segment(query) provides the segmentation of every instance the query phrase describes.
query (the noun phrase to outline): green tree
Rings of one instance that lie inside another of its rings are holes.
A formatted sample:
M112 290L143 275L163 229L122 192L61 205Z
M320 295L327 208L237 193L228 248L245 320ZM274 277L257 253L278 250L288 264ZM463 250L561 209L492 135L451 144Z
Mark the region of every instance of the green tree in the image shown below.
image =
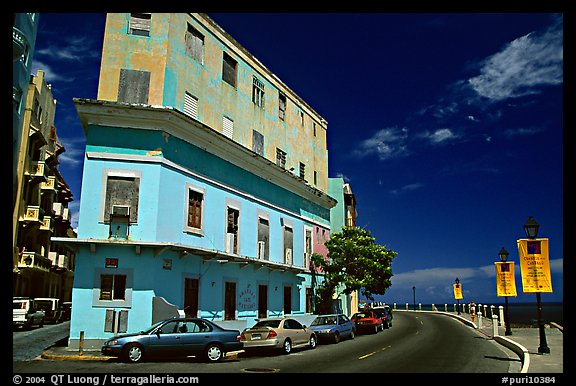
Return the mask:
M331 313L332 299L335 291L340 285L344 286L343 293L349 294L359 289L367 299L374 300L373 295L382 294L391 286L392 271L391 266L393 259L398 253L383 246L375 244L375 239L367 230L356 227L343 227L341 232L332 233L329 240L325 242L328 252L328 258L316 253L311 256L315 266L321 268L324 275L324 281L316 290L316 311L320 313Z

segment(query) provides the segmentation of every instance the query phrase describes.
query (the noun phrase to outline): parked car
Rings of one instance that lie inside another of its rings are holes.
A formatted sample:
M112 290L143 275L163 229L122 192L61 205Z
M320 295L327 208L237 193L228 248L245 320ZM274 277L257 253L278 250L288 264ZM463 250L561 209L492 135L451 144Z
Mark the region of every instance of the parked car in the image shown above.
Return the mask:
M244 345L245 352L252 352L259 349L280 349L283 353L288 354L292 351L292 348L305 347L307 346L312 349L316 348L317 338L315 332L296 320L291 318L268 318L259 320L254 326L244 329L240 338Z
M45 314L45 323L60 323L62 320L62 311L60 301L60 299L56 298L35 298L34 301L37 308L43 310Z
M31 329L35 325L43 328L45 315L43 310L37 308L33 299L26 297L13 297L13 328L22 327L26 329Z
M372 309L376 314L376 315L382 319L384 329L388 329L388 328L392 327L392 315L390 309L382 306L383 307L376 307Z
M383 330L383 325L382 318L375 314L374 310L366 310L354 314L351 319L355 324L357 332L371 332L376 333L379 331Z
M138 333L124 334L111 338L105 342L100 351L105 355L118 357L128 362L136 363L148 358L160 356L164 357L201 356L208 362L216 362L221 360L227 352L241 350L243 345L240 341L240 331L223 328L208 320L200 318L173 318L158 322L146 330Z
M320 315L311 323L310 327L316 334L319 341L324 340L330 340L337 344L342 338L347 338L354 339L356 327L352 321L344 314L328 314L326 315Z
M62 321L67 321L71 319L71 314L72 302L63 302L62 305Z

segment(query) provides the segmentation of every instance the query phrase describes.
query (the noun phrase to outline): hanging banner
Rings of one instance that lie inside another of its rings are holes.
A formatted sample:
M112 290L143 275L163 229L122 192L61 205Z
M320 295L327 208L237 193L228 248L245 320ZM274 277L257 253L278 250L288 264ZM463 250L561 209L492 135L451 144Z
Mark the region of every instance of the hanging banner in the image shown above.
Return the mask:
M520 262L523 291L525 293L552 292L548 247L548 238L540 239L521 239L517 240Z
M453 284L454 290L454 296L455 300L463 299L462 292L462 285L460 284Z
M514 262L495 262L496 274L496 280L497 296L517 296L515 281L515 277Z

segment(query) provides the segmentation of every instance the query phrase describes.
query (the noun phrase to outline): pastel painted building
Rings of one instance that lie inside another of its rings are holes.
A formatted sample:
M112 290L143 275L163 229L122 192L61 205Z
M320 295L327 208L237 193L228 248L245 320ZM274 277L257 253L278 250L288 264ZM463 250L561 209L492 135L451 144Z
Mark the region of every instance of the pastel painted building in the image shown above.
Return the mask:
M226 326L241 329L266 316L294 315L305 321L312 319L314 288L317 279L309 269L309 257L312 252L326 253L322 242L330 236L330 210L337 203L328 193L326 135L326 121L204 14L108 14L97 100L75 99L75 105L87 138L77 239L52 238L54 242L66 244L77 252L69 346L78 347L82 335L84 347L96 347L114 334L142 330L157 320L181 314L208 318Z

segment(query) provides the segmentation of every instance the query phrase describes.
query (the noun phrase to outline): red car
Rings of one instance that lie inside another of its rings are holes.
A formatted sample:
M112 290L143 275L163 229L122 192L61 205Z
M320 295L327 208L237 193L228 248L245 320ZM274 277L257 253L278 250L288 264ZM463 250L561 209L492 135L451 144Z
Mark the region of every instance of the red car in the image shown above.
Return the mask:
M354 314L351 319L355 324L357 332L371 332L376 333L384 329L383 325L383 321L381 317L371 310L366 310Z

